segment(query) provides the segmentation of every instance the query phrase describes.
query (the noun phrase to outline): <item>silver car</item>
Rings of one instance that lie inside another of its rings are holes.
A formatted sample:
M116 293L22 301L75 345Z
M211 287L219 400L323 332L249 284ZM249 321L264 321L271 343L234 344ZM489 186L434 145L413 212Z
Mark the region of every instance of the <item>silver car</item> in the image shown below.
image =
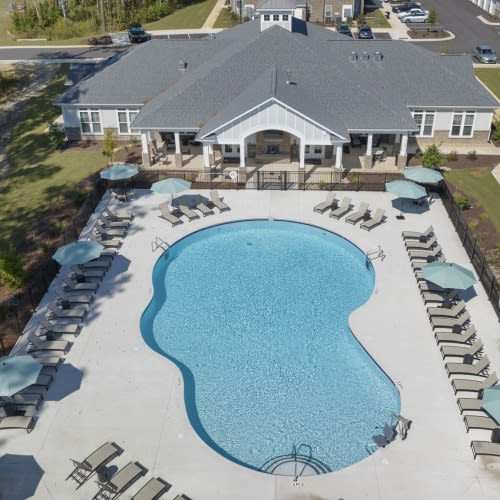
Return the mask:
M497 61L497 57L496 53L490 46L486 45L480 45L475 48L474 53L474 58L478 60L480 63L491 64L495 64Z

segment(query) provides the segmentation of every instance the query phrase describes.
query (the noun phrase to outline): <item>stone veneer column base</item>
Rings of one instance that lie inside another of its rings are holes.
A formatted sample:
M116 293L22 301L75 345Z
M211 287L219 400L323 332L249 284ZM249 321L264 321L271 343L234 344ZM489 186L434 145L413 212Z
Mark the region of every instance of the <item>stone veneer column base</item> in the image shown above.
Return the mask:
M148 168L151 166L150 159L150 158L148 154L143 152L142 155L142 162L144 167Z
M181 168L183 167L182 154L178 153L175 153L174 158L175 167L177 168Z
M305 181L305 168L299 168L298 173L298 183L301 188L304 185Z
M364 155L366 156L361 156L359 157L362 168L367 169L371 169L373 166L373 156L368 156Z
M238 182L241 183L245 183L246 185L247 179L247 172L245 167L239 167L238 172Z
M407 155L399 155L397 158L397 166L401 168L402 168L406 167L407 163Z

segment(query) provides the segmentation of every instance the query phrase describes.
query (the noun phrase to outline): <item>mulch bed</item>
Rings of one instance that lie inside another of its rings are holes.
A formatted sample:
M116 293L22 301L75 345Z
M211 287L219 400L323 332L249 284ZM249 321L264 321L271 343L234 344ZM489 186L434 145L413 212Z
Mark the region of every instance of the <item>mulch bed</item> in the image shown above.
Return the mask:
M449 33L445 31L437 31L433 32L423 31L408 31L408 36L412 39L434 39L447 38L449 35Z
M500 23L500 17L492 15L486 12L482 12L481 16L485 19L491 22L498 23Z
M447 169L451 169L484 168L491 168L500 163L500 155L478 155L475 159L471 159L466 155L458 155L456 160L447 160L445 154L445 160L443 167ZM418 155L410 158L408 162L410 166L415 166L422 165L422 156Z

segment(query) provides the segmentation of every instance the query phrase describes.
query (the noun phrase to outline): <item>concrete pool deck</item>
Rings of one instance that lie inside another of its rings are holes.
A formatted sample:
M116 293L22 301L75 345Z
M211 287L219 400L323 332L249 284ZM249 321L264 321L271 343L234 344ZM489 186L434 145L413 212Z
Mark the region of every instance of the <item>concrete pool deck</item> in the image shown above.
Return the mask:
M406 220L398 221L388 193L358 192L338 193L351 197L355 205L364 200L373 208L384 208L390 220L370 232L312 212L312 206L326 198L326 192L219 191L233 210L172 228L158 216L157 204L164 199L142 190L130 204L137 215L127 238L100 288L90 314L51 387L34 430L29 434L19 430L0 432L0 454L33 454L44 472L33 499L90 499L98 490L93 478L77 491L74 483L64 480L71 470L70 458L80 460L104 441L115 441L126 451L111 464L120 466L132 460L141 462L151 472L120 498L127 499L152 475L160 476L174 486L164 498L168 500L183 492L194 500L337 500L341 499L420 500L497 499L500 488L500 459L473 458L470 448L471 439L490 439L487 430L467 433L429 323L401 236L402 230L423 230L432 223L447 260L472 267L439 199L425 213L406 215ZM182 377L176 366L144 344L139 328L139 320L152 294L151 272L161 250L152 253L151 243L157 235L170 244L194 230L233 220L268 217L306 222L336 232L368 252L381 246L387 258L375 261L376 285L371 299L350 317L354 334L397 385L401 393L402 415L414 421L406 440L397 439L387 447L349 467L326 475L302 478L294 485L293 478L267 475L234 464L207 446L190 426L184 406ZM500 372L499 323L480 283L466 304L495 371ZM19 500L33 478L28 471L0 462L0 498ZM29 327L33 328L59 286L56 278Z

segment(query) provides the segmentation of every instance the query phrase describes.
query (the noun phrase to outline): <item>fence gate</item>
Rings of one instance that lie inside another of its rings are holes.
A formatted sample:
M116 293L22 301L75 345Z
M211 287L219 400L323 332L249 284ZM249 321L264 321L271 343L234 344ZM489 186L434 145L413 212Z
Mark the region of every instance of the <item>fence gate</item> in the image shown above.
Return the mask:
M257 173L257 190L286 190L288 187L288 171L262 171L258 170Z

